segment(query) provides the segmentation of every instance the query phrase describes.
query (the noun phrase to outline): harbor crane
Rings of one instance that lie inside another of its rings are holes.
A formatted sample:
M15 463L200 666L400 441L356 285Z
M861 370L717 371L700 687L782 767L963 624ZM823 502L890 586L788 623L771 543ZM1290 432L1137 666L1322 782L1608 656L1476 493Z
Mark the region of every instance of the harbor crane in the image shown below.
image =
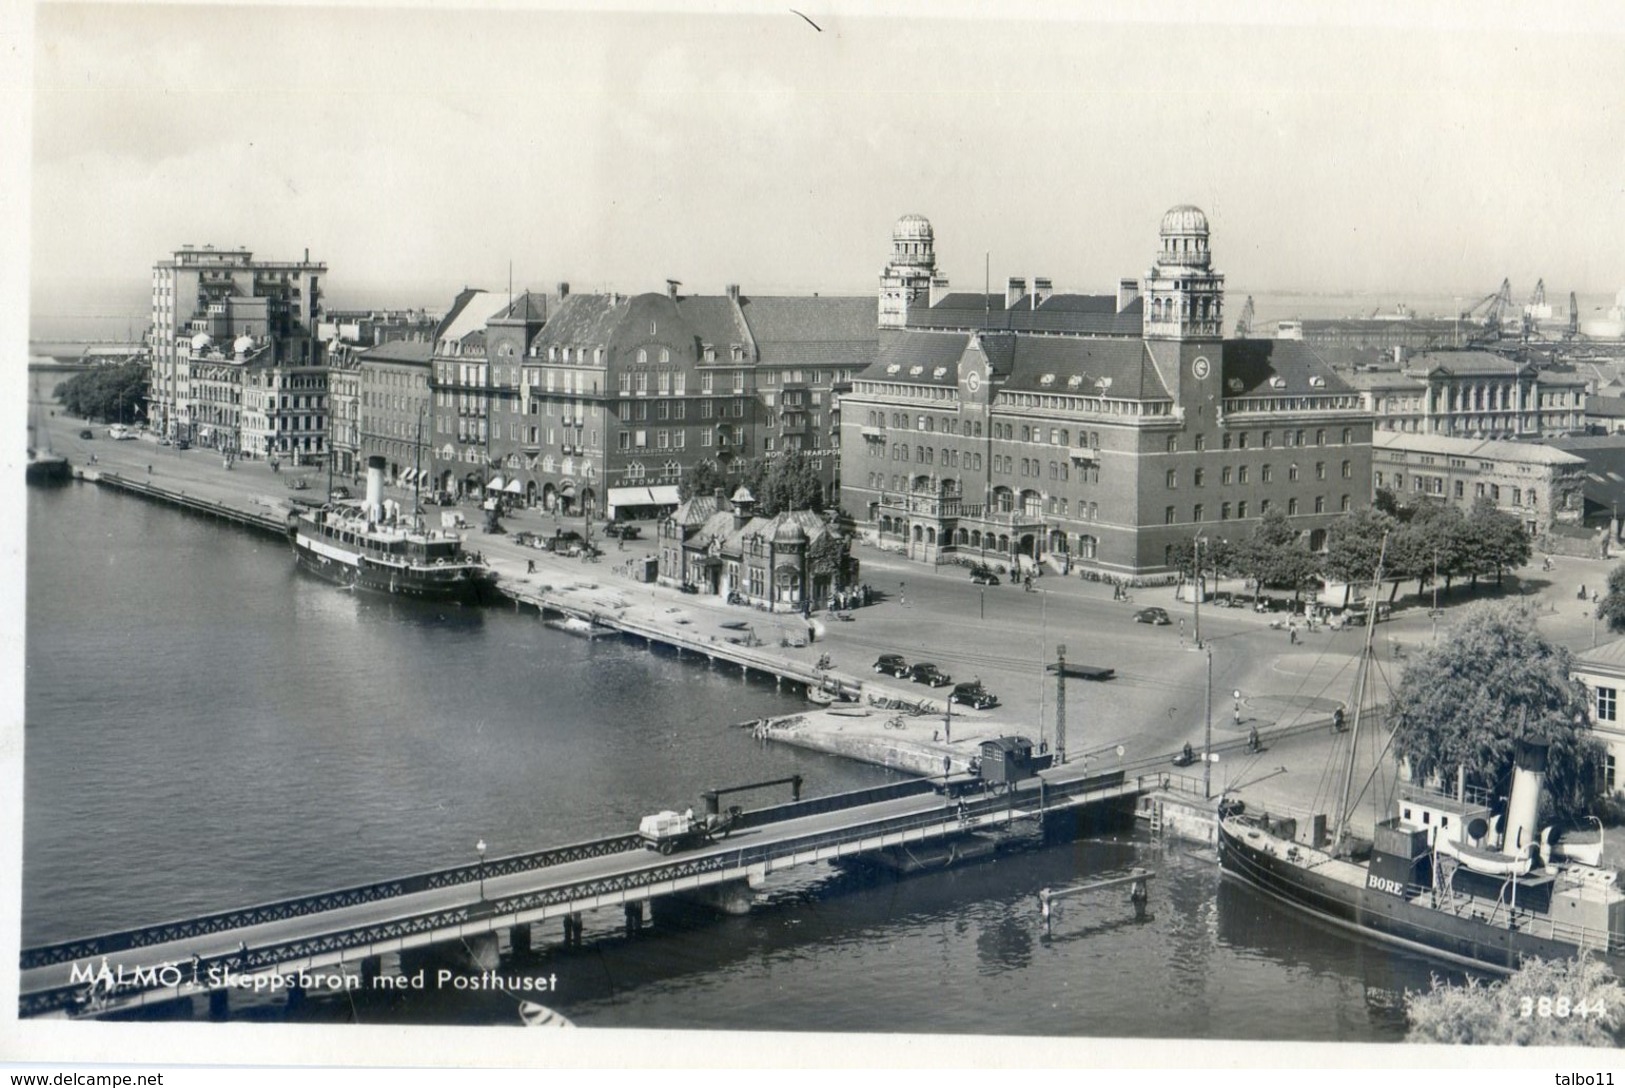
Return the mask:
M1473 346L1500 339L1503 318L1512 307L1510 279L1504 279L1497 291L1481 299L1459 314L1458 321L1471 327L1464 346Z
M1246 299L1241 312L1236 321L1234 332L1235 338L1240 339L1249 338L1252 334L1252 327L1254 319L1254 299L1249 295Z
M1526 341L1539 335L1540 321L1551 318L1551 308L1547 301L1543 278L1540 279L1523 311L1522 318L1522 334Z

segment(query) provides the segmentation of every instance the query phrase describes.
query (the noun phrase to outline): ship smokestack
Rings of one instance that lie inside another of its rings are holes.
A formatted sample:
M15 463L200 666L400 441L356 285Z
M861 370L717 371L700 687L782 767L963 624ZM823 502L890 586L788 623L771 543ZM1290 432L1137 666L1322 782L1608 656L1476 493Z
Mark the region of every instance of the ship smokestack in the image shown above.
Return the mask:
M367 484L364 511L370 521L381 521L383 513L383 494L385 458L378 455L370 455L367 461Z
M1547 768L1548 747L1545 743L1520 741L1515 754L1514 774L1506 819L1506 831L1501 853L1514 857L1524 858L1535 841L1539 806Z

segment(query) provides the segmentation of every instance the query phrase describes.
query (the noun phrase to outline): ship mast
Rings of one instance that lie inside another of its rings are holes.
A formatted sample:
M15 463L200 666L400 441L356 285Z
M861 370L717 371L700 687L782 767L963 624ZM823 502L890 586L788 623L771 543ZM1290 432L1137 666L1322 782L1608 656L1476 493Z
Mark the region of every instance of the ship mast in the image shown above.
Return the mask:
M1334 826L1331 853L1335 856L1341 846L1347 830L1346 826L1350 816L1349 805L1353 782L1360 727L1370 668L1373 658L1373 646L1377 615L1377 606L1382 584L1382 575L1388 538L1385 532L1381 545L1367 618L1365 643L1355 682L1355 706L1343 789Z
M421 439L425 409L420 407L416 427L414 446L414 461L413 490L414 494L413 517L414 526L417 530L422 531L423 523L420 499L421 471Z

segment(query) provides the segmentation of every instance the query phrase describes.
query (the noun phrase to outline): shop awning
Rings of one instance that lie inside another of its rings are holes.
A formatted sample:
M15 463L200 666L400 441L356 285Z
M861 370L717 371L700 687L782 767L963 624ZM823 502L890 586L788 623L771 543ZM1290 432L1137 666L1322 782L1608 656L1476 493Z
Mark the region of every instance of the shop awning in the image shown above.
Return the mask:
M501 475L497 475L486 485L488 489L501 491L505 485L504 479Z
M560 494L567 497L573 496L577 487L573 481L565 480L560 486Z
M678 489L675 485L663 485L652 487L626 487L609 489L608 498L609 505L615 507L636 507L666 505L677 505L680 501Z
M415 477L417 470L409 468L402 472L400 479L403 484L408 484L412 483Z
M525 492L525 487L519 480L515 479L509 481L504 490L509 493L522 496Z

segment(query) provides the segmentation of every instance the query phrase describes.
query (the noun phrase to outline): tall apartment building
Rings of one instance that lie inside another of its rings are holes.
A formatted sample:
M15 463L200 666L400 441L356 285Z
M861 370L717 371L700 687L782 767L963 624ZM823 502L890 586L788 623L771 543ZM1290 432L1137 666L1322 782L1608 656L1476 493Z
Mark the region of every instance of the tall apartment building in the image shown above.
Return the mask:
M326 264L305 259L297 261L257 261L248 250L184 246L154 266L152 284L152 373L148 421L166 437L199 442L247 457L284 455L302 460L322 457L326 449L326 380L324 347L316 337Z
M1170 570L1175 546L1203 532L1213 537L1246 534L1270 508L1283 510L1318 549L1333 518L1370 500L1371 424L1357 393L1301 342L1222 339L1224 277L1212 265L1207 217L1199 209L1180 205L1163 216L1155 265L1141 278L1120 280L1114 296L1056 294L1047 279L1012 279L1003 295L945 294L907 311L902 328L889 332L875 363L857 377L841 403L842 506L882 542L926 563L950 555L1087 565L1113 574L1152 574ZM882 316L890 288L882 279Z

